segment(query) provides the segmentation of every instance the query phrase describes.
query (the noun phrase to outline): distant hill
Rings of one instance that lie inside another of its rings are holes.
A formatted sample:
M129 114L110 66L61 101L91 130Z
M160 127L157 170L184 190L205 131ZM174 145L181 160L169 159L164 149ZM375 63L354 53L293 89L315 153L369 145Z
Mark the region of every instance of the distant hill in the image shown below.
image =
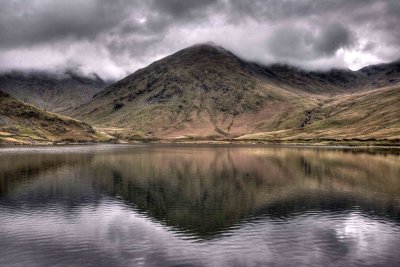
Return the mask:
M70 70L63 73L50 73L34 71L28 72L13 71L11 72L0 74L0 90L9 94L22 101L50 111L63 113L64 111L82 104L91 99L93 95L105 87L106 83L96 74L85 76L75 71Z
M6 93L0 91L0 144L31 144L55 142L94 142L109 140L108 136L95 130L88 124L71 118L44 111L40 109L17 100Z
M249 72L262 78L269 82L282 86L288 86L316 94L326 94L347 93L387 86L395 85L400 83L400 62L391 62L393 63L374 65L365 67L357 71L352 71L348 69L334 69L327 71L307 71L292 66L275 64L270 66L264 66L253 63L248 63Z
M128 139L156 138L169 139L222 139L291 140L355 139L360 136L367 139L398 139L400 131L400 110L398 106L400 99L400 62L366 67L358 71L344 70L333 70L325 72L307 71L284 65L263 66L259 64L244 61L225 49L211 44L201 44L190 47L158 61L107 87L95 95L91 101L72 110L70 114L89 123L106 129Z

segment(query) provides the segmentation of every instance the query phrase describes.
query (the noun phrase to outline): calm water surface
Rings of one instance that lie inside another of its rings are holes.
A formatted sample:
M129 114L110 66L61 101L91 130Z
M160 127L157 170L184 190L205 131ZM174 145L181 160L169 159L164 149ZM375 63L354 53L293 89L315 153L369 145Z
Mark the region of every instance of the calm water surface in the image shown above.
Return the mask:
M179 146L145 145L102 145L94 146L39 147L27 148L0 148L0 266L364 266L400 266L400 156L398 152L345 149L323 149L252 146Z

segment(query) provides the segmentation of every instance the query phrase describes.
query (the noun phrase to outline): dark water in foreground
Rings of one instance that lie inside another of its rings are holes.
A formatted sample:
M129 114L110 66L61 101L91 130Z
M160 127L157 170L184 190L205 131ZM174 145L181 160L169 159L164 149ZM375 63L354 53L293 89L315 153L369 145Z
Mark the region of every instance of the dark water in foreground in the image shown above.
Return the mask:
M331 149L219 146L102 146L47 147L43 148L0 148L0 266L269 266L357 266L362 265L385 266L400 266L400 153Z

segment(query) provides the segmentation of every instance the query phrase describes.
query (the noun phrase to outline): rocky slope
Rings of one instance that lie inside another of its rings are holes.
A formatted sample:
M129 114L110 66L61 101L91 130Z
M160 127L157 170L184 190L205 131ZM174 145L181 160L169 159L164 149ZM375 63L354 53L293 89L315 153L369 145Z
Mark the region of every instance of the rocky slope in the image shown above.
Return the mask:
M20 102L6 93L0 91L0 144L34 144L60 142L92 142L105 141L111 139L106 135L95 130L88 124L71 118L44 111L33 106Z
M400 62L367 67L358 71L342 70L333 70L326 72L311 72L284 65L263 66L242 60L230 52L216 45L203 44L190 47L158 61L111 85L94 96L91 101L73 110L70 115L106 129L128 139L156 138L167 139L225 139L240 138L276 140L286 140L291 136L310 139L355 138L362 132L364 138L398 138L400 118L396 104L400 97Z
M91 99L93 95L105 87L106 83L96 74L86 76L70 70L60 74L54 74L42 72L19 72L15 71L6 73L0 75L0 90L9 94L22 101L50 111L63 113L64 111L82 104Z

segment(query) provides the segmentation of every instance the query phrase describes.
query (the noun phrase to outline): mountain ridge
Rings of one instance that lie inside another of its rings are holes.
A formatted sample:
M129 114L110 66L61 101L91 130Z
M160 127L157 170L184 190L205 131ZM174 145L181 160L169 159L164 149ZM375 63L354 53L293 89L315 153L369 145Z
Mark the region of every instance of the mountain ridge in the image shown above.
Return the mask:
M368 66L356 71L341 69L334 69L327 71L310 71L284 64L263 65L247 61L218 45L206 43L189 47L156 61L116 82L108 85L96 74L86 77L71 70L54 76L43 74L34 75L15 73L7 81L17 76L17 82L26 79L23 91L31 103L42 90L53 110L83 121L120 139L129 141L136 140L223 140L277 142L321 142L328 140L375 140L393 143L400 139L400 109L396 108L396 103L400 102L400 61ZM66 79L71 87L57 88L57 83ZM46 95L51 90L55 91L56 98ZM4 74L0 79L0 90L4 80ZM78 95L71 93L78 91Z
M200 134L204 136L224 133L230 131L232 118L248 111L260 111L263 102L269 99L289 98L287 91L284 95L273 90L265 90L260 82L249 74L242 61L232 54L208 45L197 45L177 52L142 69L111 85L96 95L88 104L81 107L88 117L90 122L112 126L119 125L136 128L135 131L148 136L157 136L162 132L174 132L174 128L182 128L182 124L189 123L189 127L199 128L203 123L207 129ZM134 108L134 114L121 114L128 106ZM91 107L93 102L99 102L99 107ZM256 127L256 125L244 126L247 129ZM196 126L189 122L199 120ZM119 117L119 115L132 117L128 119ZM78 119L86 117L78 115ZM110 124L113 120L116 124ZM290 107L282 107L286 109Z
M233 139L260 133L275 133L272 139L270 134L261 135L272 140L288 139L287 132L294 131L293 136L301 136L297 132L305 132L314 127L318 121L327 121L331 119L325 109L331 104L348 100L357 95L381 88L384 93L387 88L397 87L400 82L400 63L396 62L367 67L358 71L344 70L332 70L325 72L306 71L290 66L278 64L267 66L245 61L222 47L208 44L198 44L182 50L157 61L110 85L95 95L91 101L72 110L70 114L99 127L107 129L122 138L131 139L166 139L170 140L185 139ZM356 133L346 135L337 135L343 138L356 138ZM314 133L319 139L332 138L331 134L326 136ZM325 126L312 131L322 131ZM385 93L376 96L384 98ZM347 104L340 102L338 107ZM370 137L374 138L372 130Z
M41 71L30 71L26 72L20 71L11 71L0 74L0 90L5 92L26 103L54 112L63 113L67 110L84 103L91 99L93 95L105 87L107 83L94 73L88 75L84 75L75 70L70 69L63 72L53 73Z

